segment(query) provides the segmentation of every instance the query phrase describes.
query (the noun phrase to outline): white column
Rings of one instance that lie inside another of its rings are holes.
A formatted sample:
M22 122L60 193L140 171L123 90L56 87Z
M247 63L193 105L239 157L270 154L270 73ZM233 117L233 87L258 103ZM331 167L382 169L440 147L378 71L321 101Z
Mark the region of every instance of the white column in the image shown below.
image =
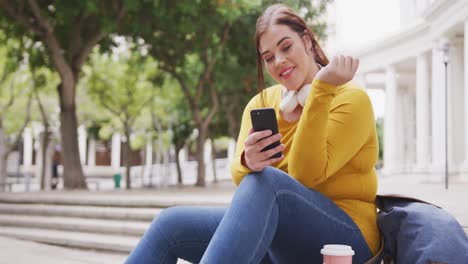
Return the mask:
M430 94L429 69L428 56L424 52L417 57L416 76L416 146L417 150L416 159L416 167L418 171L424 171L427 167L430 160L429 145L430 119L429 96Z
M365 75L366 74L360 73L358 74L356 74L353 80L355 82L361 87L364 88L366 88Z
M463 120L465 120L464 109L464 86L463 53L463 46L461 42L454 39L451 44L449 52L448 75L448 135L448 149L449 171L457 173L464 160L465 142L465 134L466 134Z
M82 165L86 164L86 153L87 135L86 130L84 126L82 124L78 129L78 138L79 148L80 160Z
M24 146L23 147L23 167L29 169L32 165L33 143L33 141L32 132L30 128L25 128L24 132L23 133Z
M212 152L211 154L212 148L212 140L210 139L206 139L208 140L205 140L204 148L204 152L205 168L205 175L207 176L206 179L211 181L213 178L213 170L212 165L213 167L212 160Z
M235 156L236 140L233 138L232 137L229 141L228 146L228 159L229 163L233 160Z
M389 174L393 173L397 168L396 160L397 160L397 152L396 146L397 140L396 136L397 136L396 107L397 99L397 86L396 73L394 67L390 65L386 67L386 84L385 88L386 96L384 123L384 173Z
M148 184L150 183L150 179L151 172L153 168L152 163L153 165L153 146L152 135L150 132L147 137L145 152L145 163L143 177L143 184Z
M397 152L397 164L402 165L403 173L409 173L414 170L416 159L416 148L415 144L416 140L416 133L415 94L415 85L414 81L409 81L404 89L398 89L400 93L397 93L397 102L401 103L396 108L400 109L396 118L398 126L397 137L397 146L401 146Z
M181 166L183 166L188 160L188 149L187 145L183 147L179 152L179 161Z
M438 46L438 41L432 51L432 88L431 92L432 98L432 149L432 159L431 163L432 171L441 177L444 175L440 174L444 171L445 167L445 101L444 70L443 55Z
M112 137L112 147L111 160L111 164L112 168L117 169L121 168L120 167L120 162L121 142L121 138L119 133L115 133Z
M96 140L92 137L90 137L88 149L88 160L87 165L90 166L95 166L96 164Z
M464 115L465 113L464 120L464 128L465 132L464 145L464 157L465 157L463 169L464 171L468 171L468 116L468 19L464 24L464 79Z

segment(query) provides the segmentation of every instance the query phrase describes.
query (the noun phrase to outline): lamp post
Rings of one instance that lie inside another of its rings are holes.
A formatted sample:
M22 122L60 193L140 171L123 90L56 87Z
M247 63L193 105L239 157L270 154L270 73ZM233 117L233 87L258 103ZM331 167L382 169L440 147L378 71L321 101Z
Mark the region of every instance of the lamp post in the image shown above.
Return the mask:
M449 54L450 44L449 39L445 38L442 38L439 43L439 47L443 54L444 71L445 75L445 130L445 188L448 189L448 173L449 175L448 166L448 72Z

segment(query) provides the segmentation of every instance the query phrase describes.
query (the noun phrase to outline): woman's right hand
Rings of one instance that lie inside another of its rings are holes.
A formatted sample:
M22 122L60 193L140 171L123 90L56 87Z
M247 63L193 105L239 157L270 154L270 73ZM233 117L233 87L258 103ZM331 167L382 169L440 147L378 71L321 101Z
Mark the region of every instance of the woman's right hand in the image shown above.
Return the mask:
M249 131L249 135L245 142L244 156L242 161L243 165L252 170L253 171L261 171L266 167L271 165L283 159L284 155L278 158L269 158L279 152L284 150L285 146L281 144L272 149L262 152L261 150L267 146L281 139L282 135L280 133L273 135L271 130L267 130L256 132L255 133L252 127Z

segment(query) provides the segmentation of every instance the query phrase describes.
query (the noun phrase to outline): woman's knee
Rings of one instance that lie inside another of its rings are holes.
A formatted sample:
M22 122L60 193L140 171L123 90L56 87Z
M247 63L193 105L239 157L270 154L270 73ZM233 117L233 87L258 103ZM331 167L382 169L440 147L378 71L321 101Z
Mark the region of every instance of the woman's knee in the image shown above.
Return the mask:
M154 236L166 239L170 243L175 242L176 238L173 237L174 234L183 227L184 223L183 222L186 217L184 217L185 211L186 213L186 208L182 206L177 206L173 207L170 207L163 210L161 212L158 216L156 216L147 232L151 232Z
M268 166L261 171L248 174L244 179L246 182L246 184L258 184L261 186L267 185L275 188L279 186L282 186L293 179L286 173L283 171L274 167Z

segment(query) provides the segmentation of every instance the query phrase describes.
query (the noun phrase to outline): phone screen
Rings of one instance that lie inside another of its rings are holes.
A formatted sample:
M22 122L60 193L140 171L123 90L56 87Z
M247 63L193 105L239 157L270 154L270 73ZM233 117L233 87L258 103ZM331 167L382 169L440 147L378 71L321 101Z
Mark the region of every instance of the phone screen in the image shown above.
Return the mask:
M275 110L272 108L260 108L251 110L250 114L251 116L252 126L255 132L266 130L271 130L273 135L278 133L278 127ZM273 148L281 144L279 140L262 149L262 152ZM272 158L281 157L283 152L279 152L269 157Z

